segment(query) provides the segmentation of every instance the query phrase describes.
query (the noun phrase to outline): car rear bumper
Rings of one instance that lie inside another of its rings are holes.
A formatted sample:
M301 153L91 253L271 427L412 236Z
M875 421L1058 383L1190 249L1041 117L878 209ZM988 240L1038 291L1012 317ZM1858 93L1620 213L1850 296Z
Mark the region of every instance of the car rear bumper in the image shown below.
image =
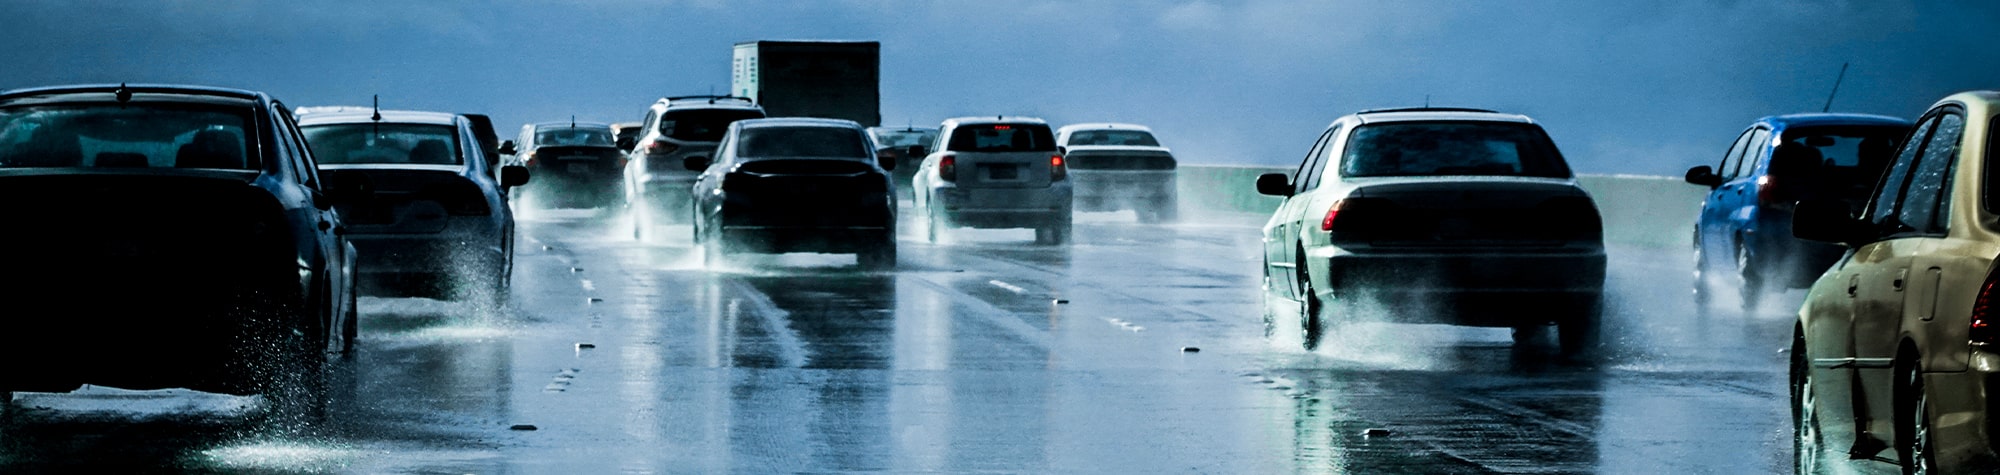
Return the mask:
M1932 427L1941 473L1983 473L2000 470L2000 448L1996 448L1993 434L2000 433L2000 422L1991 418L1992 410L2000 406L2000 353L1974 349L1967 371L1925 373L1925 385L1932 409Z
M1070 187L1065 185L1042 188L967 188L947 187L936 190L932 205L952 226L978 228L1021 228L1045 226L1052 223L1067 222L1071 213L1072 196Z
M1595 309L1602 293L1606 261L1601 248L1529 251L1521 250L1404 250L1389 252L1352 253L1335 248L1327 259L1323 300L1358 317L1408 323L1443 323L1472 326L1508 326L1549 323Z
M1175 204L1176 188L1175 178L1171 171L1162 173L1126 172L1089 172L1074 170L1069 174L1073 184L1075 209L1082 211L1113 211L1133 209L1151 209Z
M861 252L894 244L894 229L886 226L862 227L805 226L724 226L720 232L732 250L766 253L809 252L842 253Z

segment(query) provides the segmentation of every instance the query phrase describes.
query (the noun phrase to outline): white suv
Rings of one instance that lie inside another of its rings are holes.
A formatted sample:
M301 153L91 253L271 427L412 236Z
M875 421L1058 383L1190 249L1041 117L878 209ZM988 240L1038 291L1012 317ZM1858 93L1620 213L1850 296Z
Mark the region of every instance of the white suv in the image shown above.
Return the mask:
M927 218L926 239L936 243L942 231L952 227L991 228L1035 228L1037 244L1064 244L1071 234L1072 191L1062 153L1058 152L1054 134L1046 122L1036 118L996 116L955 118L942 122L939 134L913 180L916 212Z
M728 96L685 96L662 98L651 106L640 126L641 132L629 153L623 175L625 201L634 223L634 237L645 241L650 238L653 224L664 218L667 222L684 222L693 215L689 193L699 173L687 169L685 162L690 157L711 158L721 138L732 123L739 120L765 118L764 109L745 98Z

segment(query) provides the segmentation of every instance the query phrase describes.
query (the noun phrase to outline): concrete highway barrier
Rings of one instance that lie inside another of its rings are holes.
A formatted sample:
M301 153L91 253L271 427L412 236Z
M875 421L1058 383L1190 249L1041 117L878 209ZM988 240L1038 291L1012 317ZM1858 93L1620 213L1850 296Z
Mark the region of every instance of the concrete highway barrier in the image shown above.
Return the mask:
M1660 248L1690 245L1692 225L1708 189L1687 184L1677 177L1625 175L1579 175L1578 182L1596 201L1605 226L1605 238L1608 243ZM1282 202L1281 198L1257 194L1255 190L1256 177L1265 173L1293 173L1295 169L1274 167L1184 164L1178 168L1178 191L1181 208L1191 211L1227 212L1269 214Z

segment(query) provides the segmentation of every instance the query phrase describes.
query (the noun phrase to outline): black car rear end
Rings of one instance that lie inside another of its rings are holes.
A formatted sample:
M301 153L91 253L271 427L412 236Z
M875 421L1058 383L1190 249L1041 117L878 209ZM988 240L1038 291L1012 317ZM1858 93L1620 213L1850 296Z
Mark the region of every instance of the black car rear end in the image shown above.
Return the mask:
M537 204L552 207L603 207L622 200L621 183L625 158L624 153L614 146L541 146L534 149L532 157L524 162L535 180L527 185Z
M890 178L865 162L842 160L798 159L794 160L759 160L741 164L724 176L719 224L724 237L742 250L758 252L817 252L840 253L869 251L894 238L894 202L890 192Z

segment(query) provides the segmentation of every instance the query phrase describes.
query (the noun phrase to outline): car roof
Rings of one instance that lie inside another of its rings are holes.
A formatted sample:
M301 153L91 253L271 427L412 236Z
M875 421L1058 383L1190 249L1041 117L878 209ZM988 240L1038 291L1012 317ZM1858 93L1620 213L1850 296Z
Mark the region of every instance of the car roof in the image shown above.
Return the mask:
M1896 117L1883 115L1850 113L1800 113L1763 117L1757 121L1781 130L1788 127L1853 125L1872 126L1887 126L1910 127L1914 125L1912 121Z
M595 128L608 129L612 125L600 122L580 121L573 122L563 121L552 121L550 122L540 122L531 124L533 128L539 130L545 128L563 128L567 127L586 128Z
M1048 125L1045 121L1039 118L1022 116L974 116L950 118L944 121L942 127L947 128L963 125L1004 124L1033 124Z
M377 113L372 108L364 109L357 109L345 107L337 107L332 109L304 107L305 111L300 113L299 122L301 126L308 125L376 122L373 116ZM380 123L407 124L454 125L458 114L441 112L398 110L382 110Z
M725 109L762 110L761 106L747 98L736 96L676 96L674 97L664 97L655 102L654 107L662 107L666 109Z
M1148 132L1153 132L1150 128L1142 125L1123 123L1081 123L1066 125L1057 130L1059 133L1068 132L1079 130L1136 130Z
M264 102L272 99L261 92L240 89L206 86L162 84L82 84L14 89L0 92L0 102L35 102L40 100L57 101L82 100L95 100L95 97L68 97L80 95L107 95L114 99L120 90L134 94L182 96L186 102L239 103L246 101Z
M1406 108L1364 110L1348 116L1361 124L1395 122L1434 121L1500 122L1534 124L1534 120L1524 115L1499 112L1481 109L1440 107Z
M792 117L749 119L733 122L743 127L808 126L853 128L858 129L863 128L856 122L851 120L839 119Z

